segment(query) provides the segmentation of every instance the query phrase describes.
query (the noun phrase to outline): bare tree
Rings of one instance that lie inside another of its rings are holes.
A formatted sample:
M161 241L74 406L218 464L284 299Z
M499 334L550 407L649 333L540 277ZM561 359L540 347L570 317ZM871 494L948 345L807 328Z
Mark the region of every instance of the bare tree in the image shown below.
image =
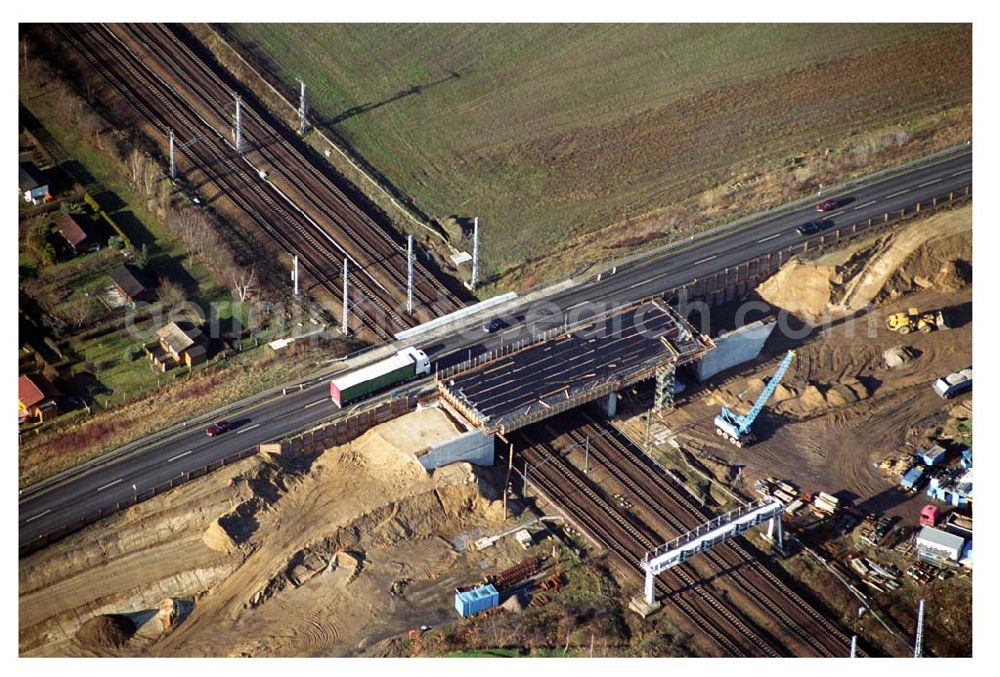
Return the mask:
M186 300L186 295L180 286L168 278L160 277L157 293L158 298L163 305L169 308L181 303Z
M91 297L82 294L63 306L63 313L68 321L77 327L81 327L88 323L94 316L94 307Z
M253 297L257 291L256 286L255 271L252 267L248 272L246 269L237 269L232 272L232 276L233 294L239 301L244 302Z

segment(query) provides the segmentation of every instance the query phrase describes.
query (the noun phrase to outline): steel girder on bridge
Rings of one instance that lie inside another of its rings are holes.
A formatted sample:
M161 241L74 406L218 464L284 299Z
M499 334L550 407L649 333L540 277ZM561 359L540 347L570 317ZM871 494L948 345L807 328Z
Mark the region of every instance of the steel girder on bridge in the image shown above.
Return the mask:
M606 395L628 385L652 377L665 363L675 367L697 360L715 346L711 339L698 333L676 310L659 298L632 304L559 330L526 345L510 347L459 366L438 376L438 390L444 398L474 424L491 431L506 433Z

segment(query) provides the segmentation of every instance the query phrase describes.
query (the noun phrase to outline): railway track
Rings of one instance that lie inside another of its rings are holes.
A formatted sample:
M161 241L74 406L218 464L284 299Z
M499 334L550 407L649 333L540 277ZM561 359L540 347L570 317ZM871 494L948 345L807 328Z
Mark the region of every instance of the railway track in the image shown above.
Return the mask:
M522 430L516 434L525 445L523 456L531 466L530 482L568 513L575 523L598 541L617 559L622 570L641 581L643 574L638 564L642 554L656 545L656 535L643 525L634 523L602 497L566 463L562 462L558 452L545 443L536 442ZM781 655L772 638L758 628L752 628L733 610L687 572L672 570L669 576L657 578L656 588L671 600L699 631L704 632L726 655L735 656L751 655L777 657Z
M587 437L591 437L590 456L639 500L645 508L671 529L670 533L660 533L664 541L683 533L710 519L711 515L693 502L685 489L657 468L614 428L583 411L584 425L572 428L565 434L576 444L583 444ZM726 572L776 622L791 636L818 656L844 656L850 644L850 639L841 629L820 613L811 610L811 606L737 539L725 543L705 553L705 559L720 572Z
M640 453L615 429L582 412L585 421L549 430L550 442L540 443L523 436L529 447L523 454L530 467L531 481L562 508L570 507L571 516L579 526L612 552L629 573L644 575L638 563L646 551L710 518L709 514L694 503L685 491ZM730 541L707 553L703 559L712 569L710 579L721 577L735 595L729 599L741 598L781 632L798 651L794 651L761 627L756 634L742 620L737 626L724 617L743 639L755 638L752 645L767 655L788 655L845 656L849 650L850 639L839 627L817 611L738 541ZM554 444L561 436L569 441L568 446L582 446L589 435L590 460L618 481L647 514L654 516L653 525L614 508L599 493L581 470L568 462ZM705 588L696 584L701 577L686 565L670 570L688 590ZM713 637L723 650L732 652L732 646ZM658 580L661 591L671 592Z
M247 108L244 118L244 134L248 147L247 156L256 155L288 185L284 190L295 198L295 202L306 206L310 214L324 217L321 223L330 228L338 241L349 244L348 250L359 252L353 264L370 271L397 294L405 296L406 284L405 245L395 240L292 144L281 132L273 127L253 108ZM149 57L158 60L174 77L169 81L184 84L224 125L235 94L232 88L169 27L162 24L123 24L112 28L121 36L131 35L148 49ZM416 309L434 310L423 319L430 319L438 313L447 313L461 307L461 302L419 262L415 266L414 300Z
M261 179L256 168L245 158L236 153L234 144L213 124L191 102L192 96L182 96L141 58L108 26L55 26L66 40L149 124L166 136L170 129L198 142L181 146L178 153L193 171L200 173L217 186L222 194L263 230L280 249L298 254L305 274L333 300L339 300L343 258L353 260L348 277L352 291L351 310L356 329L378 340L388 340L396 331L416 324L419 318L407 316L396 308L397 293L380 280L371 263L367 269L361 262L373 258L374 245L369 242L365 260L344 247L315 219L272 182ZM305 181L277 162L269 168L280 168L289 181L305 185ZM415 298L427 299L433 293L426 281ZM312 185L313 208L321 196L319 185ZM440 302L423 311L426 316L443 309ZM357 240L351 240L350 247L358 248ZM357 229L372 230L365 223ZM262 139L260 131L250 139ZM320 214L318 219L325 221L330 217ZM339 235L343 236L347 226L342 226ZM381 260L391 261L390 252ZM461 303L452 297L455 308ZM281 136L271 130L273 137Z

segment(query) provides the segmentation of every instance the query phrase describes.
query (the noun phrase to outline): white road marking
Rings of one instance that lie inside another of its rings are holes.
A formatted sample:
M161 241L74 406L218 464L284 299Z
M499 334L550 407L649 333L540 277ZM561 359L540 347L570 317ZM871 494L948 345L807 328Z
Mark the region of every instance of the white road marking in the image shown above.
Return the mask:
M24 521L27 523L39 518L40 518L47 514L51 512L51 509L46 509L46 510L31 517Z
M118 484L122 482L122 478L119 478L99 488L95 491L99 492L110 487Z
M181 453L170 458L169 458L167 462L171 462L192 453L193 450L188 450Z
M898 196L903 195L909 192L909 189L906 189L890 195L886 196L885 195L885 199L890 199Z
M693 265L698 265L704 263L705 263L714 259L717 258L717 255L713 255L698 261L692 264Z
M304 406L303 408L306 409L315 406L324 402L331 401L329 398L323 398L323 399L315 401Z
M776 238L781 236L783 234L781 233L777 233L770 236L764 238L757 241L758 243L762 243Z
M970 168L953 173L951 176L958 176L972 171L972 169Z
M843 215L846 211L847 210L841 210L830 215L826 218L831 218Z
M931 185L939 182L943 180L940 178L938 178L919 184L918 188L919 187L923 187Z
M872 205L875 204L876 200L873 200L858 206L854 208L854 210L858 210Z
M236 434L241 434L248 431L253 429L259 427L260 423L257 423L253 425L245 428L240 429L236 431ZM320 402L327 401L325 400L320 400Z

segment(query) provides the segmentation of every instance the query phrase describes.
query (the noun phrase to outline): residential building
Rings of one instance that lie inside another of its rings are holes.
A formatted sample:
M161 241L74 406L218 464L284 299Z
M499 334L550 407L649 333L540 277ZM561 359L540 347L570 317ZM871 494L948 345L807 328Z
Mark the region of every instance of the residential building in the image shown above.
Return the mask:
M44 200L49 199L49 190L48 185L42 174L32 163L22 162L19 165L19 187L20 193L25 202L36 204Z
M129 264L125 264L112 271L110 275L115 288L128 302L133 304L139 301L149 301L152 297L151 287L144 274L137 268Z
M145 346L145 350L153 363L163 371L179 365L191 367L205 361L207 357L207 342L204 335L199 328L189 322L172 322L157 331L158 342Z
M74 255L90 251L96 251L100 249L100 242L92 235L92 227L86 222L85 218L70 214L65 214L57 220L56 225L60 233L67 243Z
M19 423L42 421L58 414L58 399L62 394L41 374L33 373L19 376L19 396L18 401Z

